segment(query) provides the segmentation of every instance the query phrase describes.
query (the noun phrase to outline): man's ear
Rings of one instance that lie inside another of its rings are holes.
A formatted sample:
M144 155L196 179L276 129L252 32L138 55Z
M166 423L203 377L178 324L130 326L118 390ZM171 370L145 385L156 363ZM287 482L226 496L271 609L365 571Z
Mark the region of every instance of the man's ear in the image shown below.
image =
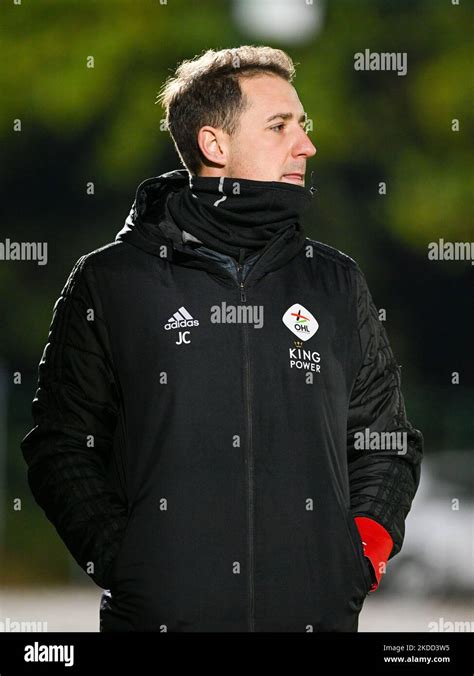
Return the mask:
M228 162L228 158L229 148L225 132L210 126L204 126L199 130L197 139L200 150L206 160L212 165L220 167L224 167Z

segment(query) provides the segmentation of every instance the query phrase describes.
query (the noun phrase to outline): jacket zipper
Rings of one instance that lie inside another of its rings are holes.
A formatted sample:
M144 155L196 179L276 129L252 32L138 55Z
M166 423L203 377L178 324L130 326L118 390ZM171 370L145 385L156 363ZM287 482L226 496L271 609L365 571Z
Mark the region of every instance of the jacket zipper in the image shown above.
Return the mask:
M251 397L248 329L245 323L243 324L244 346L244 368L246 400L246 417L248 434L247 455L248 503L247 515L248 517L248 531L249 543L248 552L249 564L248 571L249 593L249 602L248 623L250 632L255 632L255 600L254 577L254 493L252 438ZM242 278L242 264L236 263L241 302L246 302L246 295Z
M242 265L238 263L236 263L237 270L240 290L240 296L241 302L246 302L246 296L244 287L244 283L242 279Z

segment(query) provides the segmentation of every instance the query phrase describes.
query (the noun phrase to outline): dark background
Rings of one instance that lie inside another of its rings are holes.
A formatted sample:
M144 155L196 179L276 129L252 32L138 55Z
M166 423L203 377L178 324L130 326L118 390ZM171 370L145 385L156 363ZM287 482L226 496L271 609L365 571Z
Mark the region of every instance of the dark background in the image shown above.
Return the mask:
M181 166L163 122L164 113L155 101L160 85L180 61L209 49L261 43L285 49L298 65L294 84L314 128L309 134L318 151L307 167L314 172L318 192L307 225L308 235L339 249L356 259L365 273L377 307L387 310L386 330L402 370L404 395L410 420L425 436L426 465L440 481L449 481L446 493L435 487L431 496L449 513L452 499L462 496L461 507L472 509L472 456L474 432L473 310L474 268L470 261L429 261L428 244L434 241L469 242L474 239L472 191L473 83L473 3L461 0L459 7L448 0L342 0L327 2L295 0L288 16L278 1L182 0L117 0L23 1L20 6L5 0L0 7L0 45L1 240L48 242L48 265L40 266L34 261L0 261L0 478L0 578L5 585L91 583L75 564L29 492L19 443L32 426L31 403L36 388L37 368L47 337L53 306L76 259L114 239L129 211L139 181ZM354 70L354 53L367 49L380 52L407 52L408 74ZM387 195L378 194L381 180L387 184ZM434 560L446 558L441 550L431 552ZM452 132L452 119L459 119L460 131ZM94 195L85 193L89 181L94 182ZM21 132L12 130L16 119L21 119ZM452 372L459 372L459 384L452 384ZM87 57L94 56L94 68L87 68ZM427 512L427 524L440 529ZM14 499L21 498L21 510L14 509ZM464 535L472 543L472 529Z

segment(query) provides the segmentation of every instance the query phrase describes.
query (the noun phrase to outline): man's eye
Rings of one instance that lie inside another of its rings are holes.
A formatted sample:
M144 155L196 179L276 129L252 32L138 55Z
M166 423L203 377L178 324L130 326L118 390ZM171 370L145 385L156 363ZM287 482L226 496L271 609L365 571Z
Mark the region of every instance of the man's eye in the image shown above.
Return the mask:
M272 130L279 129L283 129L285 125L282 122L281 124L271 127Z

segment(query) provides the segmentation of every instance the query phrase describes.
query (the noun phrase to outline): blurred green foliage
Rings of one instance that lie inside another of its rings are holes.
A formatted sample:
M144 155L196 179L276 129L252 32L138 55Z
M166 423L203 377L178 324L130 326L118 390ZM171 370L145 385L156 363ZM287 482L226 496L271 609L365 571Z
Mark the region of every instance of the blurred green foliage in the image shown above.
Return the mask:
M417 246L424 247L427 237L466 239L473 231L468 207L473 187L467 136L472 129L472 50L470 46L472 10L467 2L456 6L436 0L391 2L362 0L328 3L322 34L309 44L288 49L300 66L295 84L314 125L313 137L319 148L318 166L322 172L325 162L361 164L369 161L377 173L376 180L388 181L390 199L384 199L384 227ZM23 130L34 127L36 132L61 139L78 137L82 130L100 128L100 134L91 135L88 169L114 185L129 186L129 181L146 168L169 142L167 133L159 130L163 111L153 103L160 85L178 62L210 47L234 47L246 39L230 19L230 3L222 0L171 0L166 4L155 1L40 0L17 5L4 3L0 35L3 53L0 85L2 93L1 138L8 152L15 152L16 137L12 132L12 119L22 118ZM380 72L359 72L353 70L353 54L366 48L381 51L404 51L408 53L408 76ZM451 119L460 119L460 132L451 131ZM86 67L89 57L94 58L94 68ZM379 201L374 183L373 200Z
M471 155L473 122L472 3L462 1L458 7L447 0L340 0L325 3L322 31L304 44L279 44L273 39L248 37L234 22L230 0L100 0L22 0L21 6L5 0L0 5L0 141L2 149L2 239L49 242L49 264L41 268L32 263L0 262L0 354L7 359L9 374L23 372L22 386L11 386L8 439L8 506L14 496L23 495L28 516L8 510L7 549L3 572L10 579L49 580L68 575L65 550L30 499L18 443L30 427L30 405L36 383L37 367L47 336L53 305L76 259L114 238L128 213L138 183L145 178L180 166L167 132L160 128L164 113L155 102L159 87L180 61L212 48L236 47L240 44L265 44L286 49L298 65L295 85L313 126L311 137L319 152L308 164L315 173L318 196L307 234L353 255L366 273L376 304L388 309L387 330L403 369L405 396L417 424L425 433L429 448L469 445L472 433L466 365L473 344L464 314L472 301L472 271L468 263L427 263L427 244L435 240L468 241L473 239L472 208L473 177ZM365 50L408 53L408 73L354 71L354 53ZM457 367L463 374L463 390L450 387L450 372ZM86 182L95 181L95 196L86 196ZM387 183L387 195L378 194L379 181ZM22 133L12 130L17 119L21 119ZM459 119L460 131L452 131L452 119ZM440 359L440 354L451 355L451 362ZM95 67L86 67L91 56Z

